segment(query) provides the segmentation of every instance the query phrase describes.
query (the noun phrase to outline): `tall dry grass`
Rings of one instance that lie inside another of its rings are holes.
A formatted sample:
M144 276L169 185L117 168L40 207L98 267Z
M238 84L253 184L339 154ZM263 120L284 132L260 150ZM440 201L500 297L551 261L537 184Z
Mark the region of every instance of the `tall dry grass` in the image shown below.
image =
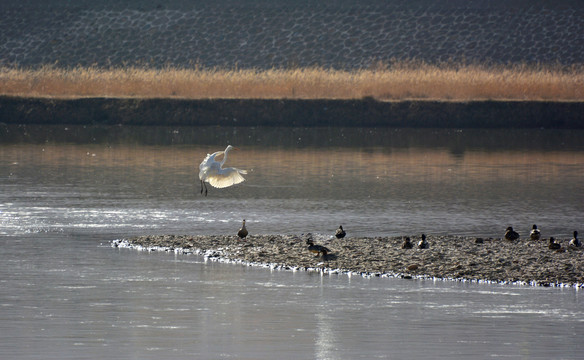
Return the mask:
M456 101L495 99L493 100L535 100L584 101L584 66L565 67L546 65L487 66L483 65L433 65L417 62L379 64L373 68L348 71L320 68L274 69L267 70L247 69L164 68L120 67L105 68L93 67L61 68L53 65L36 68L22 68L0 67L0 94L13 96L66 98L93 97L186 98L191 99L210 98L317 99L355 99L371 97L383 100L428 99Z

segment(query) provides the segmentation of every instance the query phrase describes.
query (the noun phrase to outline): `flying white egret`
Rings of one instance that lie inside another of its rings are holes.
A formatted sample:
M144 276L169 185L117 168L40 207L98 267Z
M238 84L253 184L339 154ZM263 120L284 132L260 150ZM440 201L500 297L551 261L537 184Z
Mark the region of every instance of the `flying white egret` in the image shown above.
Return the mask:
M225 188L246 181L241 174L247 174L247 171L239 169L233 167L223 168L223 166L227 159L228 152L232 149L238 149L229 144L224 151L217 151L212 154L208 154L199 166L199 176L201 183L201 195L204 189L205 196L207 196L207 188L205 182L209 183L212 186L218 188ZM222 155L223 157L221 162L216 161L215 158Z

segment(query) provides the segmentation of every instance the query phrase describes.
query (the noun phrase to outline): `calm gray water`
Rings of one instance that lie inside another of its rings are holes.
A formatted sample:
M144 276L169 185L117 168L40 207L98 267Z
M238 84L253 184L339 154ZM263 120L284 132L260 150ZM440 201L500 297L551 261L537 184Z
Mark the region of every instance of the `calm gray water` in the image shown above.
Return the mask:
M375 278L282 271L206 262L201 257L111 249L111 239L146 233L203 234L234 234L245 217L251 233L317 233L327 237L341 223L352 236L400 235L421 233L499 236L511 224L523 235L536 222L546 236L568 238L572 231L582 228L584 209L584 132L543 130L475 131L364 129L145 128L13 127L1 126L0 137L0 359L116 358L121 359L237 359L474 358L579 359L584 350L584 300L581 290ZM222 149L229 143L241 148L231 153L227 164L250 170L246 183L230 188L210 190L208 198L200 197L196 168L206 153Z

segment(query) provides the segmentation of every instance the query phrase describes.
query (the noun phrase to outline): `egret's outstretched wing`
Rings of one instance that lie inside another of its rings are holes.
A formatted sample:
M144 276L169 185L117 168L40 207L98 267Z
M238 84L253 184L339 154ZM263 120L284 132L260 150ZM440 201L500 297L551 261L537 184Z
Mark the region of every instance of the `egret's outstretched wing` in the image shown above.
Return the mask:
M211 158L212 154L207 154L207 155L201 163L200 162L199 169L201 170L203 170L210 165L209 159Z
M214 170L212 169L220 169L220 163L216 161L215 162L215 157L221 154L223 154L223 151L219 151L212 154L208 154L199 166L199 179L204 180L208 175L208 174L213 172Z
M223 188L238 184L246 180L241 174L247 174L247 171L234 168L225 168L227 169L222 169L217 172L213 174L209 174L206 180L211 186L218 188Z

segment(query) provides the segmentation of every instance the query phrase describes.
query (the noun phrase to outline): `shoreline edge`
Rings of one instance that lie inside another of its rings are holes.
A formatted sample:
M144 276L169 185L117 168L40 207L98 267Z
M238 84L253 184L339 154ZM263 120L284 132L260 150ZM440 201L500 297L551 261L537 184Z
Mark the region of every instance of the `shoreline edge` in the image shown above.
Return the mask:
M110 243L113 248L125 248L143 251L172 252L179 254L193 254L202 256L207 260L282 270L299 271L314 271L326 274L343 274L367 277L383 277L409 279L449 280L465 282L584 288L584 248L569 248L567 239L561 240L562 249L558 251L549 250L545 239L536 241L524 239L514 242L499 239L456 236L428 236L430 249L401 249L404 237L366 237L338 239L321 235L303 234L299 235L253 235L242 241L236 235L210 235L202 236L180 235L150 235L114 240ZM326 258L315 256L307 250L305 241L310 238L332 250ZM416 244L417 236L411 236Z

